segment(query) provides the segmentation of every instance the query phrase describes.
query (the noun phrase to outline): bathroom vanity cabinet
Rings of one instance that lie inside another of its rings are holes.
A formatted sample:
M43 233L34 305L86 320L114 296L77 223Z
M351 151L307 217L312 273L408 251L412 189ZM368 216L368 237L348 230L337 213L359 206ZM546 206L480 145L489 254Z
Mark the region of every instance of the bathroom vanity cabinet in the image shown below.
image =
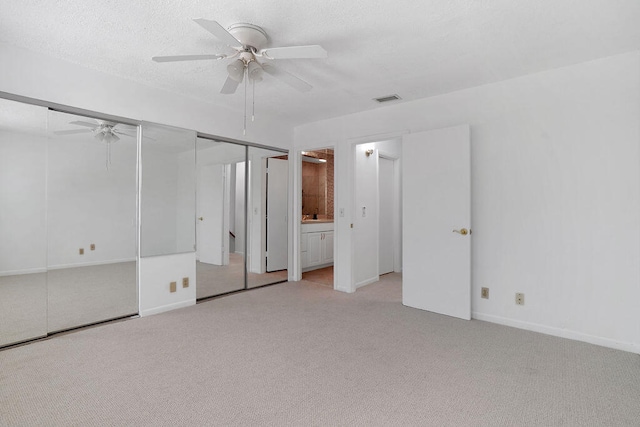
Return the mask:
M306 221L302 223L301 232L301 267L303 272L326 267L333 264L334 235L333 222Z

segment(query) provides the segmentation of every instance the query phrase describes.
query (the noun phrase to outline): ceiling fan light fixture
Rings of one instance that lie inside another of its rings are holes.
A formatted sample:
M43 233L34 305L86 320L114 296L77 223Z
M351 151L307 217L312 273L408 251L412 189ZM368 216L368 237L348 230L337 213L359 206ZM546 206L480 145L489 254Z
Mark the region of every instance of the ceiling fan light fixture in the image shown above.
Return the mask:
M116 135L115 134L110 132L111 133L106 133L103 140L104 141L107 143L117 142L120 138Z
M248 67L248 75L251 81L258 82L262 81L263 69L260 65L259 63L254 60L249 62Z
M244 70L245 64L241 59L236 59L227 66L227 70L230 78L238 82L242 82L244 74Z

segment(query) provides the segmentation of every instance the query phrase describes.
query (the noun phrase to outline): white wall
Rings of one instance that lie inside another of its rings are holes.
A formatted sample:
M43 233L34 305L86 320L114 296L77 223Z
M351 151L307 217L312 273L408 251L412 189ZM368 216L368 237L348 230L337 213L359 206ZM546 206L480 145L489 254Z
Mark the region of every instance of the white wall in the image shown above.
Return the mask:
M378 217L378 152L374 144L361 144L355 146L354 191L353 243L354 255L353 263L354 287L357 288L379 280L378 263L378 246L379 240ZM370 149L375 151L369 157L364 153Z
M141 258L138 265L139 279L139 316L146 316L196 304L196 273L195 252L145 258ZM189 287L183 289L182 280L185 276L189 278ZM176 292L170 292L170 283L176 281Z
M350 259L350 225L354 213L348 207L352 189L349 179L349 145L355 141L374 141L405 133L469 123L471 127L472 167L472 303L473 317L633 351L640 352L640 317L636 308L640 297L640 218L640 56L638 51L412 102L408 102L302 126L295 129L296 148L311 148L336 144L337 208L345 206L345 218L337 217L336 258L344 261L336 271L337 287L350 290L353 282ZM525 292L526 306L515 306L514 292ZM491 287L491 299L479 299L481 286ZM420 195L402 194L406 198Z

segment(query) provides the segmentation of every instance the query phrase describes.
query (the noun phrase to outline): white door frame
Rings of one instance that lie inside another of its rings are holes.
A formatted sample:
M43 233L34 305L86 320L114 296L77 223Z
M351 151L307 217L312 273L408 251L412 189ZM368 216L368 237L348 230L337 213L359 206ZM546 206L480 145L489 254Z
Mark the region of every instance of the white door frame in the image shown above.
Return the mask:
M300 236L301 232L302 208L301 190L302 186L302 152L330 149L334 151L334 255L336 249L335 228L338 218L337 195L338 189L335 185L337 174L337 149L336 145L327 144L311 148L310 147L297 149L289 154L289 164L291 179L289 187L291 206L291 238L289 242L290 260L289 276L288 280L293 281L299 281L302 277ZM334 290L337 282L334 279ZM334 270L336 261L334 257Z
M334 265L334 289L350 293L357 291L354 275L354 270L352 261L355 257L355 247L350 225L353 223L353 215L355 215L354 209L350 206L344 218L338 218L340 221L336 224L334 237L336 244L336 251L338 248L337 243L340 237L342 243L348 244L349 252L344 256L337 256ZM345 160L347 164L336 161L336 177L343 177L345 170L348 181L347 191L341 190L340 186L336 186L336 191L335 195L336 201L335 206L337 211L339 208L339 202L347 199L352 201L354 198L355 186L355 174L353 166L355 159L355 149L357 145L387 141L397 141L401 143L403 135L408 134L409 130L393 132L348 139L346 146L347 155ZM337 148L335 152L337 160L338 153ZM346 197L343 197L343 193L346 193Z

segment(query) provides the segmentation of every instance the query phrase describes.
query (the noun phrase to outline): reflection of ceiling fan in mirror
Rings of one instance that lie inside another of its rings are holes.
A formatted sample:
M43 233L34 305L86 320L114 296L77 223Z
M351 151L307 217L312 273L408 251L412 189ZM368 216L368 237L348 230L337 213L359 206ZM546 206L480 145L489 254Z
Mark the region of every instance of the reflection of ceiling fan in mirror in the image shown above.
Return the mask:
M80 126L84 128L56 131L52 132L57 135L68 135L86 133L93 133L95 138L100 141L106 143L107 152L106 163L107 171L111 162L111 144L120 140L120 136L136 138L136 135L122 131L122 130L117 127L125 127L134 132L136 131L134 127L114 122L96 119L95 123L80 121L73 121L68 124Z
M233 94L246 76L252 83L262 81L263 71L302 92L308 91L313 87L301 79L281 69L275 67L267 61L282 59L300 59L327 58L327 53L320 45L313 45L266 48L268 40L266 32L261 28L252 24L242 23L233 24L227 30L215 21L204 19L193 19L196 23L235 51L231 55L223 54L185 55L171 56L158 56L151 58L157 62L167 62L220 59L236 59L227 65L228 76L221 90L221 94Z

